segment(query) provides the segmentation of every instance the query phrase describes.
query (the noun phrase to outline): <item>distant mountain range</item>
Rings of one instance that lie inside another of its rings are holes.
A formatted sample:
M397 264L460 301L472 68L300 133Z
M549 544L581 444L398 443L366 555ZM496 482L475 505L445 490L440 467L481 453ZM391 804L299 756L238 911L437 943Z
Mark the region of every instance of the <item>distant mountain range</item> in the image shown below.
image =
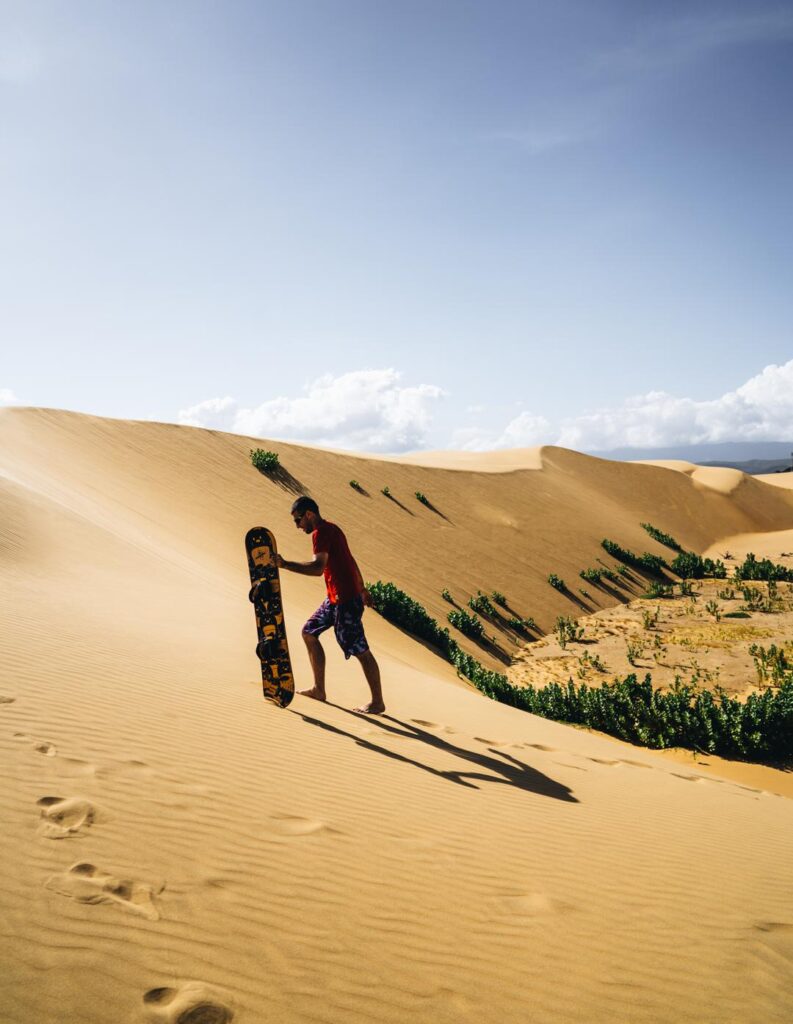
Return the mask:
M655 459L672 459L686 461L701 465L734 468L750 474L761 474L790 471L793 464L793 441L787 442L731 442L712 444L675 446L659 448L618 448L606 451L589 451L588 454L619 461L629 461Z

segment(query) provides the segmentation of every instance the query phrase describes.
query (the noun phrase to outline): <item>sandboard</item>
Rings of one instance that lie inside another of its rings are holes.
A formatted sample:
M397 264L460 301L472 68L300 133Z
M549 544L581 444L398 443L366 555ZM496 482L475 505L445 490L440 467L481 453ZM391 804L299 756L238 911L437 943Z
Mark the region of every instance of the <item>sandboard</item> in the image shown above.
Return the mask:
M256 652L261 664L263 695L265 699L282 707L287 707L294 695L294 681L289 654L281 597L279 571L275 561L276 543L272 532L263 527L253 527L246 535L245 542L251 585L249 597L254 606L258 640Z

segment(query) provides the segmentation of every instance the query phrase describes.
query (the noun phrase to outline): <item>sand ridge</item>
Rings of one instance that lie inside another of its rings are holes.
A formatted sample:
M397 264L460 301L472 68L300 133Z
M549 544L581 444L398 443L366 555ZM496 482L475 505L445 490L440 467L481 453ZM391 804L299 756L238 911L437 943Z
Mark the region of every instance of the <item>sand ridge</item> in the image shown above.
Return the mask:
M753 531L757 537L792 528L793 495L748 478L728 493L696 488L687 475L656 467L613 464L557 449L543 449L542 468L489 473L371 460L193 429L34 410L0 412L0 655L0 761L3 765L0 899L3 1014L9 1022L206 1021L566 1021L783 1021L792 985L793 907L786 878L793 847L793 803L753 783L716 774L487 701L458 679L448 664L371 613L364 620L383 672L388 713L375 719L349 711L365 692L361 675L328 646L328 705L297 700L286 712L262 704L242 538L258 521L272 527L287 558L308 558L307 539L292 527L288 507L297 490L309 490L345 529L366 577L392 579L443 619L443 585L459 598L494 587L547 628L574 605L546 583L551 570L571 580L598 555L602 534L640 550L657 550L638 524L647 518L698 550ZM290 575L282 582L297 679L309 677L298 628L322 597L319 581ZM252 471L247 452L254 444L278 449L286 473L274 481ZM431 498L435 513L414 500L417 489Z

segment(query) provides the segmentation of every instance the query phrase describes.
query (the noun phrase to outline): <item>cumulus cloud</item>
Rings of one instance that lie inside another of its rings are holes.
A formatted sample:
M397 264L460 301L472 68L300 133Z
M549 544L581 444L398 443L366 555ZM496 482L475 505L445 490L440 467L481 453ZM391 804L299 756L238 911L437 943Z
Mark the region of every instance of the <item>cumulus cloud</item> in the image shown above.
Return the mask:
M295 441L354 450L378 452L398 452L424 447L431 424L433 407L445 393L440 387L428 384L409 386L401 385L401 374L393 369L353 371L339 376L326 375L308 384L300 397L275 397L254 408L243 408L231 397L210 399L179 412L179 422L257 436Z
M543 417L524 411L512 419L501 432L485 432L474 429L458 431L455 437L457 446L473 450L553 444L576 449L604 451L619 447L649 448L737 441L782 441L793 436L793 359L781 366L771 365L736 389L715 399L701 401L657 391L629 398L619 406L604 408L566 419L554 425Z
M233 420L237 407L236 401L232 397L228 396L223 398L215 398L204 401L179 412L178 417L178 422L183 425L202 427L214 429L232 429L229 425Z
M18 400L12 391L6 388L0 388L0 403L5 404L12 404L18 402Z

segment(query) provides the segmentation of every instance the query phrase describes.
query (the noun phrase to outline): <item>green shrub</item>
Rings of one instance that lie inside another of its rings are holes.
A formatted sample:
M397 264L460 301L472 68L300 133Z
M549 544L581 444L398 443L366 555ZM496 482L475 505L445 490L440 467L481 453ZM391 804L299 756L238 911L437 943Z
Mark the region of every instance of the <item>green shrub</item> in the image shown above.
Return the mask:
M645 644L640 641L638 638L626 640L626 653L627 659L630 665L635 666L637 659L644 657L646 650Z
M649 672L640 683L635 673L598 687L575 684L571 678L565 686L555 682L539 688L513 686L503 674L487 669L465 651L419 605L391 583L376 582L367 586L375 608L385 617L437 647L457 669L485 695L506 704L546 718L586 726L630 742L654 748L682 747L730 758L740 758L772 764L790 764L793 757L793 673L787 672L777 690L767 689L760 694L750 694L743 703L718 688L713 692L682 684L678 679L669 693L654 689Z
M390 489L387 485L382 488L381 493L385 496L389 498L392 497Z
M644 596L650 599L669 599L674 597L674 589L672 584L665 583L655 580L650 582L650 586Z
M567 588L564 580L559 577L555 574L551 573L548 577L548 583L560 592L565 592Z
M450 592L448 589L444 588L441 592L441 596L443 600L447 601L449 603L455 603Z
M579 667L577 671L577 676L582 679L586 678L591 670L596 672L603 673L607 671L607 667L602 661L598 655L591 656L587 650L579 658Z
M521 634L526 635L531 631L539 632L538 628L534 619L530 617L525 618L513 617L508 618L506 623L508 627Z
M579 626L574 620L568 617L561 616L556 619L554 628L559 644L565 650L568 643L580 642L584 633L584 628Z
M456 628L465 635L474 639L478 639L484 637L484 628L481 621L476 614L470 615L462 609L450 612L447 617L452 626Z
M780 581L793 582L793 571L780 564L774 563L767 559L757 560L754 554L748 553L743 563L737 566L734 573L736 580L767 581Z
M720 621L721 613L718 603L716 601L710 600L705 604L705 611L709 614L713 616L716 622Z
M507 605L507 600L504 594L496 590L493 590L490 595L494 603L500 606L505 608Z
M659 556L645 553L640 556L609 539L604 539L601 543L602 547L613 557L624 564L619 570L621 575L625 575L624 566L629 565L643 572L658 573L663 569L668 567L664 559Z
M627 549L623 548L615 542L607 538L602 540L601 545L612 557L625 564L633 564L638 565L638 559L636 555Z
M602 578L605 574L606 571L592 568L587 568L580 571L579 574L580 578L596 585L600 583Z
M660 574L662 570L669 567L667 562L660 556L647 553L643 553L639 558L639 565L645 569L652 573Z
M262 472L273 472L279 468L280 462L278 454L274 452L259 448L250 450L250 456L252 464L256 469Z
M349 481L349 486L358 492L363 492L363 488L358 481L353 479Z
M371 598L373 607L385 618L405 629L413 635L430 643L437 647L444 653L448 653L451 640L448 629L441 630L437 623L419 603L415 601L393 584L379 581L366 585Z
M707 577L722 579L726 578L726 568L721 560L713 560L709 558L703 558L695 553L688 551L683 551L673 560L670 566L671 571L683 579L701 579Z
M753 612L772 613L782 611L783 603L778 596L775 581L769 581L767 594L758 588L745 585L741 588L745 603L742 607L742 610Z
M767 649L760 645L752 644L749 649L749 654L753 658L758 677L760 683L767 682L770 674L772 684L782 683L786 674L792 667L787 658L784 648L780 648L773 644Z
M495 608L487 596L479 591L476 596L469 599L468 606L475 612L488 617L493 618L497 615Z
M660 543L669 548L676 551L681 551L683 550L676 540L668 534L665 533L648 523L642 523L640 524L651 537Z
M425 506L430 507L431 504L427 498L422 492L416 491L415 494L416 499Z

